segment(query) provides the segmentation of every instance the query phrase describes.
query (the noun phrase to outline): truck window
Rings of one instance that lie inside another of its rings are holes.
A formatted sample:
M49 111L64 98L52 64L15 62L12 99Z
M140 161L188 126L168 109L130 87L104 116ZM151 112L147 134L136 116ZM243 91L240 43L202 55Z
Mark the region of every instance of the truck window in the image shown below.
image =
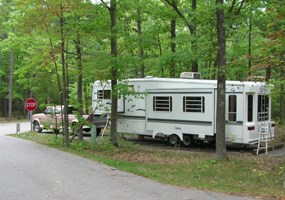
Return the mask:
M54 108L54 112L53 110L54 113L52 114L60 114L61 112L61 107L58 107Z
M228 121L236 121L237 111L237 96L235 95L229 95L228 102Z
M153 111L172 111L172 97L170 96L154 96L153 99Z
M189 96L184 96L183 99L183 112L193 112L204 113L205 111L205 97Z
M48 107L45 111L45 114L53 114L53 108L52 107Z

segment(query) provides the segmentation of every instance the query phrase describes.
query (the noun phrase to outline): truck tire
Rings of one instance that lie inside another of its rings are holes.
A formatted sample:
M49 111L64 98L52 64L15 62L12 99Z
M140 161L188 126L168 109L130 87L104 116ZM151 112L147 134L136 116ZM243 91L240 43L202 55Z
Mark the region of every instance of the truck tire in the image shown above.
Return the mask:
M36 132L41 133L42 131L42 127L41 129L40 125L38 121L35 121L33 124L33 130Z
M190 146L192 141L192 139L191 135L189 135L185 134L184 136L183 134L183 144L186 146Z
M169 145L174 146L180 143L180 138L175 134L170 135L168 138L167 137Z

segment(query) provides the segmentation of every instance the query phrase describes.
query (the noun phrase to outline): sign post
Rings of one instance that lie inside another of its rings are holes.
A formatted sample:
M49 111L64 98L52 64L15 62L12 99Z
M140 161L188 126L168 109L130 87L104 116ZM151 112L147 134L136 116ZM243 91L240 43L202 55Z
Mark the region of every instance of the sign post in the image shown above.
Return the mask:
M37 101L33 98L28 98L27 100L26 98L25 104L25 108L28 112L29 110L29 114L31 125L31 132L32 130L32 111L34 111L37 107Z

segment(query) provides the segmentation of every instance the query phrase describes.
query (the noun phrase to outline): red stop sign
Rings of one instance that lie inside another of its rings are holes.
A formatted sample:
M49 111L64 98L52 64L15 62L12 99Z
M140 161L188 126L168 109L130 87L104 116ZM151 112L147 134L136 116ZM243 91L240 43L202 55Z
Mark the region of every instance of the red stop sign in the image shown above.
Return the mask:
M34 111L37 107L37 101L33 98L28 98L27 100L26 98L25 105L25 109L29 111Z

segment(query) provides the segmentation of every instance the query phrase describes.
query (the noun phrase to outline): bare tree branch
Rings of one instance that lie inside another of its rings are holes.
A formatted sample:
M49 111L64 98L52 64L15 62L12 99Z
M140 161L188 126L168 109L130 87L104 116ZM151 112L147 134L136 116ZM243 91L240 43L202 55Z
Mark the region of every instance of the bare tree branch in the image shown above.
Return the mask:
M242 0L238 9L235 13L236 15L240 14L240 12L246 0Z
M177 6L176 2L174 1L176 0L162 0L166 3L173 8L173 9L184 22L188 28L192 35L193 33L194 35L194 31L195 32L193 27L182 12L180 10Z
M239 15L241 10L243 7L246 1L247 0L242 0L240 3L235 0L233 0L230 7L228 11L230 13L234 12L234 13L235 15ZM237 10L236 11L235 13L234 10L235 10L235 6L236 7L238 6Z
M103 5L110 11L110 8L104 0L100 0Z
M236 2L236 0L233 0L231 5L229 9L230 14L233 10L235 6Z

